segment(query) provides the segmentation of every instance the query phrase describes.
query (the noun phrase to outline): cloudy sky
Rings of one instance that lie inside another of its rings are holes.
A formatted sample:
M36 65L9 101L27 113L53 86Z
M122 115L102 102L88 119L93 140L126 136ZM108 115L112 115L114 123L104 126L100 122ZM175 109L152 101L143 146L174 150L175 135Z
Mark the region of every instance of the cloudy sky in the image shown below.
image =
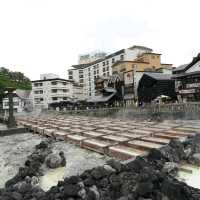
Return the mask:
M165 63L172 63L176 66L189 62L200 50L200 28L199 24L200 14L200 0L93 0L0 0L0 65L8 68L11 70L21 71L31 79L38 79L40 73L54 73L59 74L62 78L67 78L67 69L73 64L78 63L78 55L84 53L96 50L103 50L111 53L115 51L135 45L144 45L151 48L157 53L163 53L162 60Z

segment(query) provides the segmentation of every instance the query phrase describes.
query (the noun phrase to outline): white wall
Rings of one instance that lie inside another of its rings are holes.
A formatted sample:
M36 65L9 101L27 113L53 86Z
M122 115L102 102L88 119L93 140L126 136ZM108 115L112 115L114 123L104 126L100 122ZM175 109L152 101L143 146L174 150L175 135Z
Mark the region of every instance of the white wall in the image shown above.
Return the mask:
M50 79L59 78L59 76L55 74L51 73L46 73L48 74L41 74L40 76L40 80Z
M55 102L58 102L66 100L70 100L73 96L73 83L57 79L59 80L51 81L45 80L47 81L33 82L32 85L32 92L31 94L33 102L33 106L35 107L48 108L48 104ZM35 83L42 83L42 86L35 86ZM57 81L57 85L52 85L52 81L53 82ZM42 92L41 94L37 94L35 93L39 91L43 91ZM55 93L51 90L56 90L56 93ZM57 100L53 100L52 98L57 98ZM63 83L66 83L66 85L63 85ZM65 92L63 91L64 89L65 91ZM39 100L40 98L41 100L41 101Z

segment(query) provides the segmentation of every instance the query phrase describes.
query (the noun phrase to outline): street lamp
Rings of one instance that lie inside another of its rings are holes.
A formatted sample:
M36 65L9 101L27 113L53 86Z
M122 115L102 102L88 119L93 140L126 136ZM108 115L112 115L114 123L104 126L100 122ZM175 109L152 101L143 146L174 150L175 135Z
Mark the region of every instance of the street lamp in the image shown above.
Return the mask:
M16 89L12 87L8 87L5 89L8 97L9 103L9 113L7 125L8 128L15 128L16 126L16 121L14 115L14 110L13 95L15 93L13 93L15 90Z

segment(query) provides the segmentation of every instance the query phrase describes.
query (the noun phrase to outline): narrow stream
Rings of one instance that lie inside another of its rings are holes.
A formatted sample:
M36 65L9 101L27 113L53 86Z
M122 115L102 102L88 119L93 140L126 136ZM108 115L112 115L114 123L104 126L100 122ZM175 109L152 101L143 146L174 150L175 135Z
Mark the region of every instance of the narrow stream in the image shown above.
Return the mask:
M65 167L61 167L59 168L50 170L50 171L40 178L40 187L45 191L49 190L51 187L57 185L58 181L62 180L64 179L65 171Z
M192 186L192 187L200 189L200 168L191 166L185 166L184 164L183 168L187 170L180 170L178 173L178 178L179 180L184 182L190 186Z

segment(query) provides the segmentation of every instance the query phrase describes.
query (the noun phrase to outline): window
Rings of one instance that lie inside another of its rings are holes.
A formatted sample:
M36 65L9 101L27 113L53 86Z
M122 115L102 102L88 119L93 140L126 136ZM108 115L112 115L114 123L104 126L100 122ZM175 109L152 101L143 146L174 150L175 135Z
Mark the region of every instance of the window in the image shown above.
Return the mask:
M63 97L63 100L67 100L67 97Z
M63 89L64 94L65 93L69 91L68 89Z
M63 85L67 85L67 82L63 82Z
M57 89L52 89L51 92L53 93L57 93Z
M152 55L152 59L156 58L154 57L156 56Z
M109 61L107 59L106 64L109 65Z
M73 75L73 71L68 71L69 75Z
M72 81L73 77L74 76L69 76L69 80L70 78Z
M96 75L96 71L94 71L94 75Z
M109 66L107 66L107 71L109 71Z
M120 55L120 60L124 60L124 55Z
M103 73L103 76L106 76L106 73Z
M34 94L43 94L43 90L36 90L38 91L34 91Z
M79 70L79 74L83 74L83 70Z
M99 70L97 70L97 74L99 74Z
M57 81L53 81L52 80L51 85L57 85Z
M83 75L79 75L79 78L83 78Z
M109 72L107 72L107 76L109 76Z
M34 83L35 88L36 87L43 86L43 83Z
M80 79L79 82L82 83L83 83L83 79Z
M106 71L104 67L103 70L104 73Z
M58 98L56 97L52 97L53 102L54 101L58 100Z
M112 63L115 63L115 58L112 58Z
M105 62L101 63L104 65L102 66L105 66Z

